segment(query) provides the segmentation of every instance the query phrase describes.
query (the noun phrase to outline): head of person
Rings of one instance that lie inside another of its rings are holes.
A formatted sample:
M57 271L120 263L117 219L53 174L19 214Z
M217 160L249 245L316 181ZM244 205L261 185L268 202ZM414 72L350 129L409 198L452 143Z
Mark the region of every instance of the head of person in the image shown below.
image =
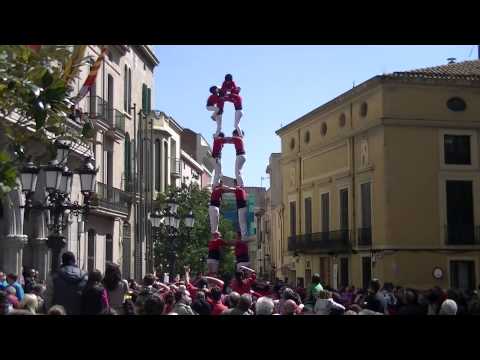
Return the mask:
M6 277L5 273L0 271L0 283L4 282L5 280L6 282Z
M36 314L38 309L38 300L36 295L32 294L25 294L25 295L20 304L21 308L27 310L33 314Z
M226 74L225 77L225 81L231 81L233 80L233 76L230 74Z
M62 254L62 266L72 266L76 264L75 256L72 251L68 251Z
M197 300L201 300L205 301L206 300L206 296L204 291L197 291L195 298Z
M274 310L274 304L272 299L268 297L260 297L257 301L255 305L255 311L256 315L272 315Z
M8 286L5 290L7 294L7 295L11 295L16 296L16 289L12 286Z
M60 305L55 305L51 307L48 312L48 315L67 315L64 307Z
M409 305L419 304L418 303L418 297L417 293L413 290L411 289L407 289L405 293L405 303Z
M458 308L457 304L454 300L450 299L446 299L442 304L440 308L439 315L456 315L458 310Z
M46 290L46 287L44 285L40 284L36 284L33 288L32 290L33 294L37 295L38 296L43 298Z
M166 294L164 299L165 303L165 304L172 305L174 304L175 300L175 296L173 292L169 291Z
M242 295L241 295L237 305L236 307L243 312L245 312L249 310L251 308L252 304L252 298L250 294L244 294Z
M17 280L18 279L17 275L10 273L9 273L6 278L7 283L10 285L14 284Z
M240 282L244 279L244 275L243 271L237 270L235 273L235 279Z
M371 294L367 296L363 305L363 308L369 310L376 312L381 312L381 306L382 306L380 302L375 296L374 294Z
M236 307L239 302L240 298L240 294L236 292L232 291L228 296L228 302L229 308L233 308Z
M184 292L181 290L176 290L174 295L175 299L175 302L184 302L186 301Z
M392 283L390 282L388 282L384 284L384 290L388 292L393 292L394 287Z
M221 300L222 295L222 291L218 286L214 286L211 290L210 293L210 297L211 297L213 301L218 302Z
M326 290L320 290L318 295L318 299L324 299L326 300L332 298L332 293L330 291Z
M144 314L147 315L162 315L164 307L165 304L163 299L159 296L155 295L151 295L145 302L144 307Z
M105 275L103 281L104 284L107 289L111 291L115 290L119 285L119 284L122 279L120 268L117 264L109 262L106 263L105 271Z
M152 274L146 274L143 279L143 285L146 286L153 286L153 285L155 281L155 276Z
M225 136L226 135L222 132L221 132L216 136L219 137L224 138Z
M372 279L370 282L369 289L369 291L375 294L376 293L380 290L381 286L380 280L376 279Z
M101 282L102 280L102 273L98 270L97 269L89 272L88 277L88 283L93 284L97 284Z
M311 280L312 284L316 285L320 283L321 279L319 274L317 273L316 273L313 275Z
M290 299L286 301L283 308L283 314L281 315L294 315L297 310L297 305L294 300L293 300Z
M217 94L218 92L218 87L216 86L211 86L209 90L210 93L213 94Z

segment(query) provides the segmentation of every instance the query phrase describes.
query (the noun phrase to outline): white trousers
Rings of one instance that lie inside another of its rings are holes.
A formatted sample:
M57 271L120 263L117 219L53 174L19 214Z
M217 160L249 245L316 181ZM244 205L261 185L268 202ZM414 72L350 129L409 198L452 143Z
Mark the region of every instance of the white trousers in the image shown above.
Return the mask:
M246 242L247 238L247 207L243 207L238 209L238 219L240 228L241 236L241 240Z
M241 129L239 126L239 124L240 120L243 115L243 114L242 110L236 110L235 112L235 116L234 127L237 131L239 136L242 134Z
M213 259L207 259L207 263L208 271L210 274L215 274L218 272L219 266L219 260Z
M219 219L220 212L218 207L210 205L209 208L209 216L210 220L211 232L212 234L218 231Z
M235 167L235 173L237 184L238 186L242 187L244 186L244 182L241 174L243 166L246 160L246 156L244 155L238 155L236 156Z
M213 113L212 117L214 118L217 124L217 128L216 130L215 137L218 136L222 129L222 114L218 114L218 113L220 110L218 107L214 106L207 106L207 110L212 111Z
M221 158L215 158L215 162L214 171L215 172L213 180L212 188L218 184L222 177L222 167Z

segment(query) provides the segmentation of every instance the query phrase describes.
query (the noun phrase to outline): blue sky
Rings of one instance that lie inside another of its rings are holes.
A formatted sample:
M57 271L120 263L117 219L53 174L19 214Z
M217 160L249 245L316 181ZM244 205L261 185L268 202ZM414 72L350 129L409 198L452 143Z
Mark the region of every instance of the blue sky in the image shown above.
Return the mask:
M244 112L240 125L245 132L247 159L243 170L246 186L268 186L269 181L260 178L268 176L265 172L270 153L280 151L280 141L275 131L342 93L352 88L353 83L358 84L378 74L446 64L449 57L455 57L458 61L477 59L477 49L470 45L426 46L414 45L368 46L364 45L272 46L259 45L245 46L234 45L226 46L155 45L154 50L161 63L155 70L154 109L164 111L175 119L183 126L200 133L211 143L215 125L205 107L209 86L221 84L226 73L231 73L241 90ZM226 145L223 151L223 174L233 177L235 156L234 147ZM232 103L226 103L223 119L223 130L227 136L233 129L234 111Z

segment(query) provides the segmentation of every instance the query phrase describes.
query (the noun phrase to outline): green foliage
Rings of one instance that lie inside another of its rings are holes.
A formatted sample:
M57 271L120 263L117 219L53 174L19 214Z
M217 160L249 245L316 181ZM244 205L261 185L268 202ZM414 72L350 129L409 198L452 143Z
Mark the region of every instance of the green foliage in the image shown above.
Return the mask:
M0 45L0 132L5 134L9 147L16 146L25 146L32 141L42 144L50 148L54 138L66 134L66 119L72 105L70 94L72 90L71 82L78 73L79 68L84 62L85 45L74 46L66 45L43 45L38 52L23 45ZM2 158L0 162L0 166L3 170L0 174L0 184L8 184L12 182L10 178L19 166L22 159L17 159L16 163Z
M13 189L16 185L16 176L17 178L16 169L14 163L9 156L7 152L1 151L0 154L0 198L7 193Z
M211 236L208 210L210 194L206 189L199 189L196 185L188 187L170 188L167 192L168 195L160 194L156 202L156 208L165 208L167 199L167 196L171 196L179 205L177 212L180 217L185 217L191 209L195 218L194 228L190 232L190 236L183 222L181 222L176 238L172 241L167 236L165 230L157 231L154 243L154 249L157 267L160 263L165 270L167 265L173 251L176 255L176 273L182 273L184 266L189 266L194 273L200 271L206 271L206 261L208 253L208 242ZM231 272L234 266L235 259L231 250L225 248L221 263L221 270ZM229 220L221 219L219 229L225 239L233 239L235 235L232 224Z

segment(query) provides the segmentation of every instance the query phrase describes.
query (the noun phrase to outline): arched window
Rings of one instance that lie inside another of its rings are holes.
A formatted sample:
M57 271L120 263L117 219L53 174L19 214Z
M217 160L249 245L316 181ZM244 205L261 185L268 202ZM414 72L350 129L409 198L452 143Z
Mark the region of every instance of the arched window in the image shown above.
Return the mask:
M127 112L128 110L128 69L126 64L124 67L124 111Z
M88 231L87 252L87 267L88 271L93 271L95 266L95 242L96 234L95 230L91 229Z

